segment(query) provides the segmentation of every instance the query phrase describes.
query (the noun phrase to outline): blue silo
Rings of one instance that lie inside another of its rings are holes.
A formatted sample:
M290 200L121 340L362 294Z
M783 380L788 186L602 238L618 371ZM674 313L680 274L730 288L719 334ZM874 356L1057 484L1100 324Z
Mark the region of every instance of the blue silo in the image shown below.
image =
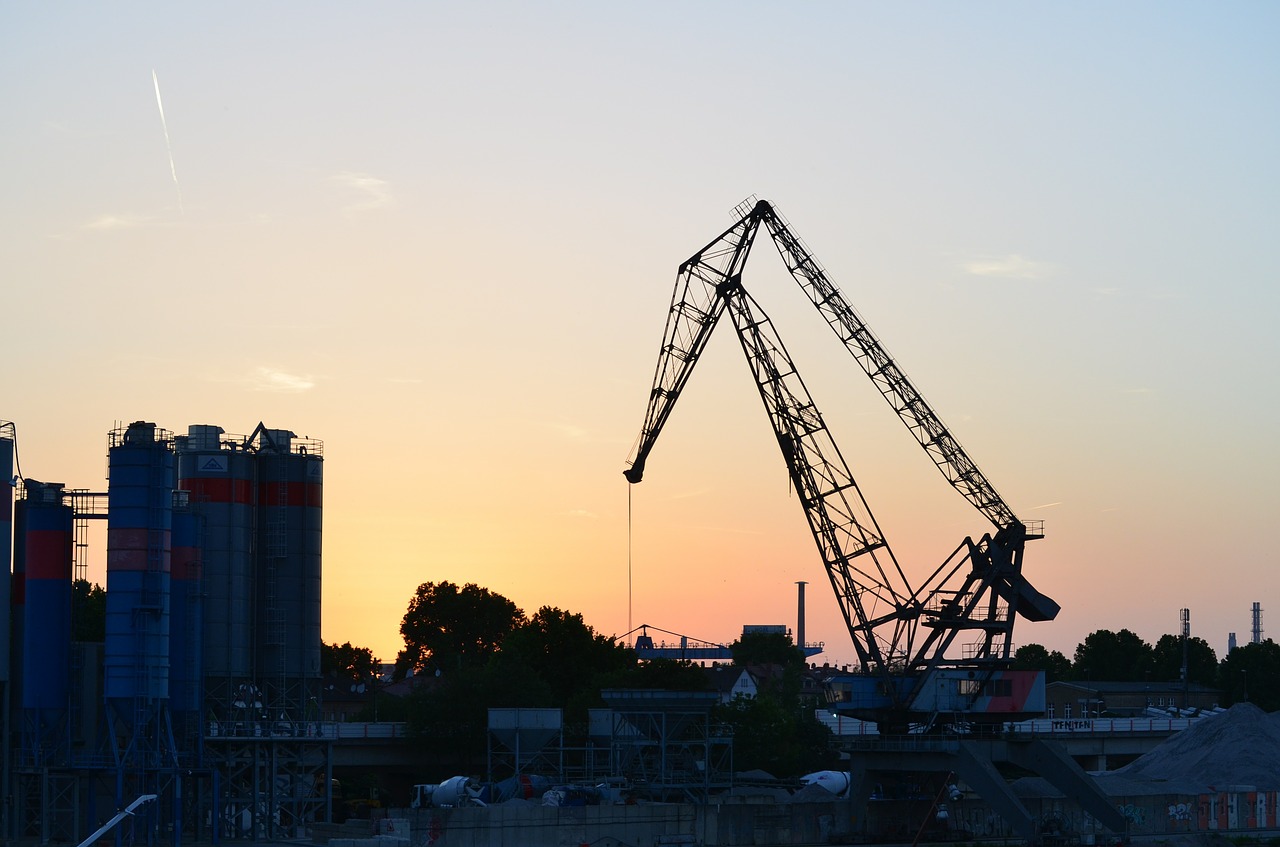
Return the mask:
M25 581L25 606L22 659L23 674L22 705L26 710L59 711L68 707L71 629L73 533L73 510L63 497L63 486L58 483L43 483L29 479L24 482L26 497L22 502L23 550Z
M203 519L190 509L185 492L176 492L173 510L170 585L170 670L169 689L170 709L176 715L184 713L200 713L202 694L202 607L201 588Z
M8 634L4 648L0 650L0 681L6 684L5 689L7 693L12 671L10 658L9 641L16 630L12 628L11 617L13 548L15 541L13 534L13 486L9 483L14 477L14 425L8 422L0 422L0 633Z
M169 624L172 506L175 478L171 435L151 423L137 422L110 433L108 507L106 631L104 670L104 694L108 701L132 701L135 711L143 703L156 703L168 699L169 659Z

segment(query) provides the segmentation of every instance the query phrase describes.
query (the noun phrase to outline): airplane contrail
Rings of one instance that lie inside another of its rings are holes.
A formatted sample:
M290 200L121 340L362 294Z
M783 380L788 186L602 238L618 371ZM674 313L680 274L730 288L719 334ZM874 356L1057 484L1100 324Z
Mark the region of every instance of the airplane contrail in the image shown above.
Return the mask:
M180 214L184 214L181 190L176 171L167 125L164 114L157 74L153 68L152 72L153 82L160 116L165 139L171 172L177 194Z

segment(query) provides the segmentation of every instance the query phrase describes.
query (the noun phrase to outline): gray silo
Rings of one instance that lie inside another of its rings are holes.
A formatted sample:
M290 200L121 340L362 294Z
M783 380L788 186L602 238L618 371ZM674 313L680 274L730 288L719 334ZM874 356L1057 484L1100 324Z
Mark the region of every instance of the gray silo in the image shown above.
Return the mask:
M257 447L259 481L257 658L260 682L271 708L303 714L309 697L317 695L320 675L321 628L321 523L323 470L321 442L296 436L287 430L269 430L260 426L253 436Z
M254 676L252 650L254 595L253 583L257 490L256 457L246 449L245 441L222 437L224 431L218 426L191 425L186 436L176 437L178 489L187 492L190 511L203 519L203 659L206 701L215 714L225 718L237 687L251 682Z
M26 524L25 501L17 501L13 509L13 526L12 575L10 583L10 600L9 604L10 624L9 632L11 636L9 646L10 681L8 709L15 715L22 708L23 658L23 641L25 629L26 536L25 531Z

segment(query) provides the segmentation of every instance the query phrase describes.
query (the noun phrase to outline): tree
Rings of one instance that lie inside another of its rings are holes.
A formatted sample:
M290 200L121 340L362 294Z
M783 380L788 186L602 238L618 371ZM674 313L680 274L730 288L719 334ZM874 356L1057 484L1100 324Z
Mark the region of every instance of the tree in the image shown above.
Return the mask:
M740 770L760 769L777 776L795 776L836 766L837 759L830 746L830 732L814 715L814 704L802 696L802 685L806 664L804 655L787 634L776 632L748 632L731 645L734 666L748 670L757 677L759 688L754 698L737 697L732 702L717 707L715 717L733 728L735 767Z
M1280 645L1269 638L1261 642L1245 644L1229 652L1221 664L1220 686L1224 695L1224 705L1229 706L1239 702L1251 702L1266 711L1280 710Z
M380 660L374 657L370 649L354 646L349 642L339 645L322 642L321 651L321 674L327 676L334 676L354 682L367 682L377 677L380 669Z
M511 600L471 583L458 587L454 582L427 583L418 586L402 620L401 631L405 644L396 659L395 678L400 680L411 671L420 672L428 669L445 673L455 672L465 667L481 667L498 649L506 637L524 623L524 614Z
M716 718L733 729L733 757L735 770L763 770L776 777L793 777L838 766L839 756L831 745L831 731L814 717L813 710L804 708L795 702L786 702L764 693L754 698L737 697L732 702L718 706L714 713Z
M1191 637L1187 639L1186 649L1188 670L1188 682L1214 688L1218 683L1219 663L1215 652L1203 638ZM1182 670L1184 654L1183 640L1179 635L1166 634L1159 639L1153 649L1153 680L1172 682L1182 681Z
M85 580L78 579L72 583L72 640L83 642L105 642L106 600L106 593L100 585L92 584Z
M421 685L411 693L405 706L407 735L423 748L424 755L430 755L437 773L481 773L485 771L489 708L539 708L553 706L553 699L549 688L533 670L519 665L500 668L496 662L482 666L465 666L459 671L441 676L436 682Z
M1022 646L1015 651L1011 667L1016 670L1041 670L1045 672L1046 683L1064 680L1070 678L1072 669L1071 662L1059 651L1050 651L1042 645L1031 643Z
M494 660L501 667L522 666L535 672L548 686L555 704L563 708L573 707L574 718L586 720L586 709L598 704L599 685L595 683L602 675L635 666L635 653L605 636L596 634L584 621L582 615L545 606L505 638Z
M1076 648L1072 671L1075 679L1101 681L1142 681L1148 679L1153 670L1152 647L1134 633L1123 628L1118 633L1107 630L1099 630L1092 633Z
M789 635L779 632L744 632L740 639L730 645L734 665L752 671L758 678L761 687L785 701L793 701L798 698L802 685L802 676L806 667L806 660L802 650L793 643Z
M708 678L700 666L686 660L656 659L634 664L629 667L604 674L597 681L601 689L652 689L682 691L706 691L709 686Z

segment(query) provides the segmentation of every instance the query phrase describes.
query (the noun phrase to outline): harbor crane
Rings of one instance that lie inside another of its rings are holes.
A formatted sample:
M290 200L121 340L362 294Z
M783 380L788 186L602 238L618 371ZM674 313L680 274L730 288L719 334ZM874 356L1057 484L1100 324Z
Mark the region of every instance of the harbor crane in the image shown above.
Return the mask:
M878 723L882 732L951 727L982 728L1044 712L1044 674L1010 669L1014 619L1043 621L1055 618L1059 605L1035 589L1022 574L1025 542L1044 536L1041 523L1020 520L889 354L772 204L750 198L735 209L736 222L679 266L642 430L624 477L632 484L641 482L650 455L713 332L726 313L734 327L856 651L858 671L834 683L830 693L835 710ZM793 278L948 482L994 527L976 540L969 536L915 588L891 549L770 318L744 286L743 274L753 243L763 224Z

